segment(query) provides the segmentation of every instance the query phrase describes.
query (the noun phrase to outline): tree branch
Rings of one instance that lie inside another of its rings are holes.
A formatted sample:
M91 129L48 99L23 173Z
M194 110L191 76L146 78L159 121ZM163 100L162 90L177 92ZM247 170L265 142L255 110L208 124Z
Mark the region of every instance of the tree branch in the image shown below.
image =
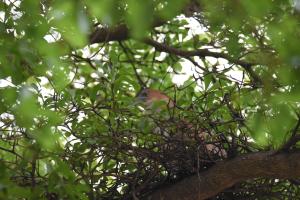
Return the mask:
M98 43L102 43L112 41L122 41L128 39L129 39L129 29L126 24L122 23L113 27L97 27L89 37L90 44ZM180 12L189 17L193 15L194 13L199 12L200 12L201 8L200 3L196 0L189 0ZM162 25L168 21L157 17L155 17L154 22L152 28L157 27Z
M278 151L279 152L287 151L299 141L300 141L300 135L297 134L298 131L300 126L300 118L299 114L297 114L298 116L298 120L296 125L292 132L292 133L289 139Z
M112 41L121 41L125 40L129 38L129 31L128 27L124 24L120 24L120 25L113 27L97 27L93 33L90 36L89 41L90 39L90 44L107 42Z
M194 56L204 57L209 56L216 58L223 58L227 60L232 63L242 66L249 75L253 80L256 85L261 85L262 81L259 76L255 73L251 67L257 63L251 63L238 59L236 59L224 53L214 52L209 51L206 49L200 49L192 51L181 50L174 47L167 46L166 44L162 44L150 39L145 39L144 42L149 45L155 47L158 51L165 52L179 56L188 58ZM107 27L105 26L101 27L97 27L89 37L90 44L99 43L104 43L112 41L116 41L120 42L126 40L130 38L130 33L129 29L127 25L122 23L113 27ZM201 10L201 7L197 1L190 0L183 9L182 12L187 16L191 16L192 14ZM156 17L152 26L154 28L162 25L167 21Z
M99 43L103 43L113 41L122 41L126 40L130 38L130 33L129 29L126 24L123 23L112 27L97 27L94 31L89 37L90 44ZM162 25L166 22L158 18L154 20L153 27L157 27Z
M239 65L245 69L245 70L249 75L256 83L261 84L262 82L259 76L253 71L251 67L254 65L258 65L256 63L252 63L248 62L238 59L236 59L232 57L227 54L220 52L212 52L207 49L199 49L190 51L184 50L183 50L160 43L151 39L145 39L144 42L149 45L154 46L157 51L164 52L187 58L194 56L198 56L202 58L209 56L210 57L218 58L222 58L227 60L231 63Z
M241 181L256 178L275 178L286 179L300 177L300 152L289 153L289 154L284 153L276 154L272 151L267 152L262 152L243 155L231 160L220 162L205 172L192 176L181 181L174 185L164 188L159 189L146 198L148 200L166 199L179 200L202 200L213 196Z
M157 51L164 52L168 53L187 58L194 56L198 56L203 58L208 56L216 58L223 58L227 60L231 63L237 64L244 68L244 69L254 81L255 85L261 85L262 81L259 76L255 73L251 67L258 63L252 63L248 62L238 59L232 57L227 54L218 52L213 52L206 49L199 49L191 51L183 50L160 43L155 41L151 39L145 39L144 42L149 45L153 46ZM124 23L114 27L104 27L98 28L91 34L89 39L91 44L98 43L103 43L113 41L123 41L129 39L130 36L128 27ZM153 27L161 26L165 22L158 20L154 23Z

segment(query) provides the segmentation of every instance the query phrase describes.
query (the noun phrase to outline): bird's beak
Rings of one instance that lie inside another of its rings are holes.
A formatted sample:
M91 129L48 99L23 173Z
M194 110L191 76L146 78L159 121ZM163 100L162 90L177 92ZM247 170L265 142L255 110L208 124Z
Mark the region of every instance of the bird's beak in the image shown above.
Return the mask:
M142 102L146 99L140 96L136 96L133 101L133 105L138 105L142 103Z
M147 97L142 96L141 94L142 90L140 90L136 95L134 99L133 105L141 104L141 103L145 101Z

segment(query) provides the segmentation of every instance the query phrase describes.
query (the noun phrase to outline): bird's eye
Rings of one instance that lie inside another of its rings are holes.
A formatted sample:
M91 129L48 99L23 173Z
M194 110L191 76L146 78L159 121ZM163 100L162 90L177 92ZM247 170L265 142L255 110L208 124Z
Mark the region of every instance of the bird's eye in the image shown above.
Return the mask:
M137 96L137 99L144 101L146 100L148 96L148 92L145 90L143 90L139 92Z
M147 97L147 93L148 92L144 91L142 92L141 92L140 96L145 97Z

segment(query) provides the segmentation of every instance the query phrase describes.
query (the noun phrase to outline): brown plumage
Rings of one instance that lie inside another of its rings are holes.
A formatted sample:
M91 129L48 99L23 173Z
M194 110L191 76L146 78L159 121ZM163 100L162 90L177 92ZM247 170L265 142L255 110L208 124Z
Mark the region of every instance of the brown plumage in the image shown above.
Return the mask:
M169 96L162 92L158 90L148 88L144 88L141 92L138 93L137 98L138 100L143 102L145 106L149 109L151 109L154 103L159 101L163 101L166 102L167 107L165 108L173 108L176 106L175 103ZM222 157L226 158L227 154L225 150L221 148L221 149L217 146L213 144L205 144L206 151L211 154L216 154ZM178 128L183 128L188 130L192 130L194 129L193 125L185 120L181 120L180 124L177 125L181 126ZM207 132L201 131L199 129L197 136L201 141L205 142L205 141L208 136ZM158 112L163 107L161 106L161 108L154 110Z
M139 93L138 92L137 98L143 102L148 108L152 106L155 102L162 101L166 102L166 103L169 108L173 108L174 106L175 105L173 100L168 96L162 92L158 90L146 88Z

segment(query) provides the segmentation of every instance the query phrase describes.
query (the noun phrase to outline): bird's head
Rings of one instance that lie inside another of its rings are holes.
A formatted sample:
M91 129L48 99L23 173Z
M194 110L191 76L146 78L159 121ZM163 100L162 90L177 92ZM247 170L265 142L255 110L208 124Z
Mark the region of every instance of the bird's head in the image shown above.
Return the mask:
M151 108L156 106L156 104L159 104L159 107L166 106L169 108L173 108L175 105L173 100L168 96L162 92L158 90L148 88L144 88L137 94L136 99L139 103L140 102L145 105L146 108Z

